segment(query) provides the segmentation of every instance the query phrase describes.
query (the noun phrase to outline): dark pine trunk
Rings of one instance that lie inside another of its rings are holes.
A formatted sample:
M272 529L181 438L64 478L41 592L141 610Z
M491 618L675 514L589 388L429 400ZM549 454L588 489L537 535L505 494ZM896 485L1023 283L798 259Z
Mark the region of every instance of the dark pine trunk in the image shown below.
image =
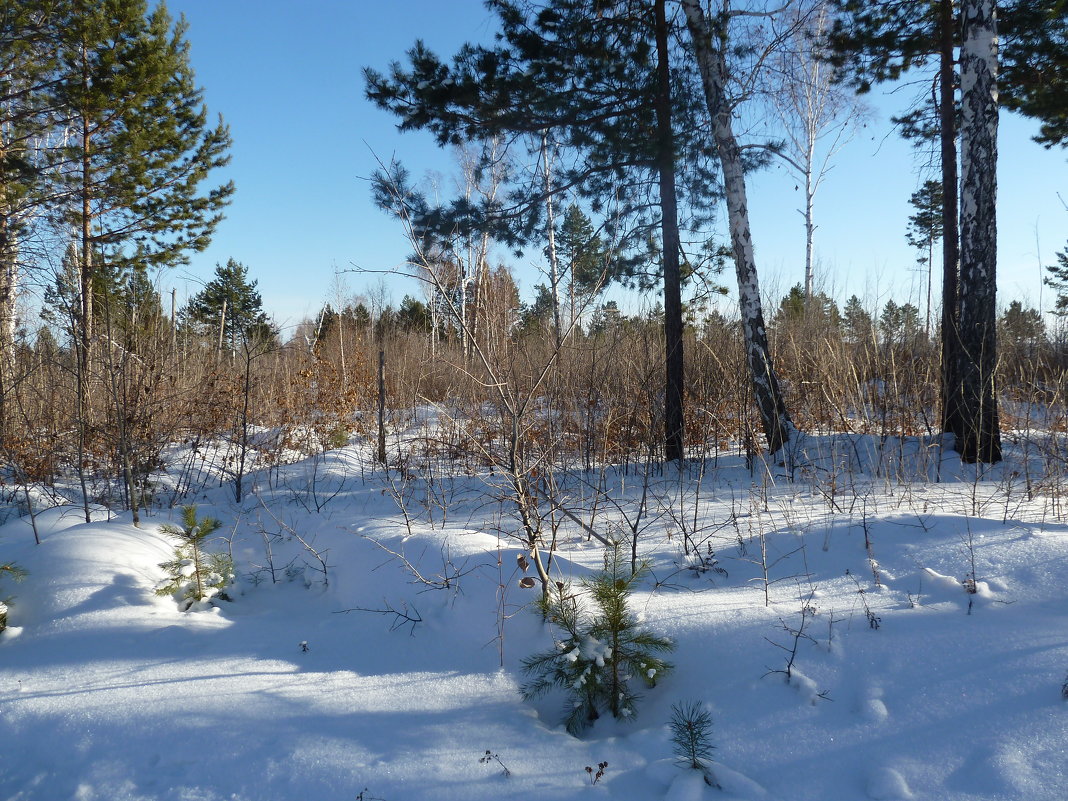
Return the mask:
M680 462L684 457L684 373L680 262L680 240L677 215L674 142L671 115L671 92L668 53L668 32L665 9L665 0L655 0L654 5L658 89L656 99L659 186L662 221L664 305L664 325L666 356L665 410L665 460Z

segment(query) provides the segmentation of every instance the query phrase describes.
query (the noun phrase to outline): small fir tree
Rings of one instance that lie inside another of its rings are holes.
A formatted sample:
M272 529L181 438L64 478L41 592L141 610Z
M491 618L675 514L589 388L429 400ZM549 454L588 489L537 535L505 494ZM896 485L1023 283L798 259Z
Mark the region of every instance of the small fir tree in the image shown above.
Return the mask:
M1019 300L1013 300L1003 312L999 320L999 336L1006 346L1018 348L1027 345L1034 345L1042 341L1045 336L1045 325L1040 311L1034 308L1025 308Z
M159 565L168 573L168 579L157 588L157 595L175 595L183 611L190 609L194 604L213 598L230 600L223 590L234 580L232 559L226 554L204 552L203 546L207 538L221 526L220 521L211 517L197 518L195 505L182 506L182 526L166 524L160 526L160 531L171 536L178 541L175 551L175 558Z
M583 583L595 606L591 613L583 609L579 598L563 586L558 586L546 609L548 619L562 630L564 636L556 642L554 649L523 659L523 671L534 678L521 689L525 699L539 697L554 688L562 689L569 695L564 723L569 733L577 737L607 710L616 718L633 719L639 695L631 688L635 678L652 688L673 666L659 656L673 649L670 640L655 635L640 626L628 607L629 596L644 572L644 567L631 575L626 570L619 544L606 550L603 570Z
M874 322L870 313L865 310L859 298L854 294L846 302L843 315L843 329L849 341L856 343L871 341L873 334Z

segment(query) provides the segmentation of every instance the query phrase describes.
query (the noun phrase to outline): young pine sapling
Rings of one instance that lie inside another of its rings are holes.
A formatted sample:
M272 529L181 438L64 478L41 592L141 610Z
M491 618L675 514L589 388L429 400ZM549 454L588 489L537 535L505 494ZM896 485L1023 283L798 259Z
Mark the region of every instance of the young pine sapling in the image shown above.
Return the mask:
M166 524L160 526L160 531L177 540L174 559L160 564L167 574L167 578L157 589L158 595L175 595L183 611L189 610L194 604L214 598L229 600L224 590L234 580L232 559L226 554L204 552L203 546L207 538L222 525L216 518L205 517L198 520L195 505L182 506L182 526Z
M696 701L672 705L672 718L670 722L671 740L675 756L684 768L701 772L707 784L713 785L709 764L714 746L711 739L713 716Z
M603 570L583 583L596 607L592 612L585 610L576 595L570 593L566 586L558 586L548 602L546 616L564 635L551 650L523 659L523 671L534 678L521 689L525 699L537 697L554 688L564 689L568 696L565 723L568 732L577 736L599 718L601 712L607 709L615 718L632 719L639 696L631 687L632 680L639 679L650 688L673 667L658 655L673 650L672 642L643 629L628 607L628 600L636 583L644 574L644 567L632 574L624 564L620 547L616 545L606 550Z
M0 577L5 575L17 582L23 580L27 574L25 570L13 563L2 563L0 566ZM10 598L0 599L0 632L2 632L7 628Z

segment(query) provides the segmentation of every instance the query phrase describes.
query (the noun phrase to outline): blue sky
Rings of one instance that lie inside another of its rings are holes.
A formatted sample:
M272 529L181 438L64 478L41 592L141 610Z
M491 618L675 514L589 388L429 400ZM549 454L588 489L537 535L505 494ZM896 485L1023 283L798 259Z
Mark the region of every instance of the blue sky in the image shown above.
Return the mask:
M396 132L394 119L363 99L362 67L384 68L421 37L437 52L450 56L463 41L490 39L493 21L479 0L411 0L403 4L350 0L170 0L170 12L187 16L192 61L211 113L222 113L234 136L233 162L218 178L233 178L238 192L208 251L194 255L190 266L162 276L164 290L176 285L183 300L212 276L215 264L232 257L246 264L258 283L266 308L284 328L295 325L335 295L335 271L359 268L381 272L400 265L408 251L401 229L371 204L367 179L380 159L398 156L418 178L430 170L449 177L455 169L452 153L437 150L427 134ZM887 117L907 101L895 96L876 98L876 118L842 152L816 199L818 280L842 300L854 292L874 306L890 297L922 306L926 277L915 270L915 255L904 239L910 196L919 184L914 150L889 131ZM999 172L999 303L1020 299L1050 308L1052 293L1041 288L1039 263L1050 264L1068 237L1068 215L1056 194L1065 186L1066 152L1046 151L1029 140L1036 124L1006 115L1002 117ZM797 182L783 170L773 168L750 177L751 210L758 263L764 287L779 296L803 278L804 240ZM395 304L415 287L386 273L346 273L342 277L350 293L359 293L382 281ZM513 263L522 292L542 280L531 258Z

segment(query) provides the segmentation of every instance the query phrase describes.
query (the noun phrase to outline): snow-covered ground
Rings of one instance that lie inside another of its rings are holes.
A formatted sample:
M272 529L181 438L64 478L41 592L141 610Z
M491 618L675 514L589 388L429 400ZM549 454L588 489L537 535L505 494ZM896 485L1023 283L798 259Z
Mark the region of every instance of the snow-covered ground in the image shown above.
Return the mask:
M798 471L793 482L774 470L750 476L737 456L652 477L637 548L652 570L630 602L649 630L674 641L674 671L645 693L633 722L602 717L581 740L561 727L562 696L523 701L521 659L552 646L552 632L529 606L538 591L520 587L514 522L483 476L384 479L355 448L288 468L287 475L249 480L256 490L238 506L228 485L188 499L223 523L214 547L232 550L239 578L233 601L187 613L154 592L174 547L158 525L179 520L179 510L161 511L135 526L103 511L88 525L77 508L54 508L38 514L39 546L25 516L0 527L0 563L14 561L29 572L21 584L0 576L0 598L13 596L8 630L0 636L0 800L314 801L539 799L844 801L882 799L1063 801L1068 795L1068 705L1060 694L1068 663L1068 480L1032 481L1019 453L978 481L961 474L940 483L902 481L905 469L854 465ZM714 787L675 763L668 725L674 704L698 702L714 715ZM615 503L601 503L595 530L619 533L640 502L643 475L608 472L603 480ZM564 528L554 570L575 581L600 567L602 552L581 530ZM784 670L803 622L789 683ZM587 475L562 481L571 498ZM685 541L697 544L703 560L684 554ZM399 512L398 498L407 498L409 522ZM400 554L432 584L420 583Z

